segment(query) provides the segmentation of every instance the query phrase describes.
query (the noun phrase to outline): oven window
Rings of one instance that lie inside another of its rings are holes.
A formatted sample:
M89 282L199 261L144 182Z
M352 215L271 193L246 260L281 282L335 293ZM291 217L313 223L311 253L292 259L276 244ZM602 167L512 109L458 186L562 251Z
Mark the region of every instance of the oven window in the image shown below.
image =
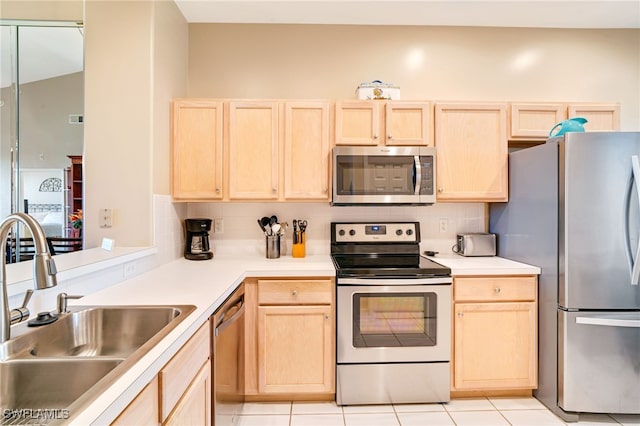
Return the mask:
M414 158L410 156L400 156L396 157L384 156L338 156L336 160L337 194L342 195L385 195L389 194L410 195L414 193L415 184L414 167Z
M353 294L353 347L401 347L432 346L436 345L437 314L436 309L437 303L436 294L432 292L418 292L414 293L393 293L375 294L359 293Z

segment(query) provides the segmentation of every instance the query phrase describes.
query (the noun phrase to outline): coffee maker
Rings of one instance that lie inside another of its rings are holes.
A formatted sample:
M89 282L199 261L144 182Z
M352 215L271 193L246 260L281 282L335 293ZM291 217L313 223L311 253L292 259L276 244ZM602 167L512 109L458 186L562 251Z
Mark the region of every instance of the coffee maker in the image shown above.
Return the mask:
M209 238L208 234L211 229L212 220L203 218L195 218L191 219L185 219L186 239L184 253L184 258L191 260L205 260L213 258L213 253L210 251Z

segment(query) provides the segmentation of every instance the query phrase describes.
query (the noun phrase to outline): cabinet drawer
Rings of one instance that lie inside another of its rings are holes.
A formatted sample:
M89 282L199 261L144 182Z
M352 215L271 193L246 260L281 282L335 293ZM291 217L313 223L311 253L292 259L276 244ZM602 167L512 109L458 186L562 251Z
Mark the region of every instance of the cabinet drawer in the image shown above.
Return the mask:
M160 411L161 421L164 421L173 409L210 355L210 334L209 321L203 325L183 347L165 366L159 373L160 399Z
M507 276L497 277L488 276L486 277L454 277L454 298L455 302L468 301L536 301L536 283L537 281L535 276Z
M258 280L258 304L332 304L332 289L333 285L332 280L328 279L324 280L312 280L297 279L293 280Z

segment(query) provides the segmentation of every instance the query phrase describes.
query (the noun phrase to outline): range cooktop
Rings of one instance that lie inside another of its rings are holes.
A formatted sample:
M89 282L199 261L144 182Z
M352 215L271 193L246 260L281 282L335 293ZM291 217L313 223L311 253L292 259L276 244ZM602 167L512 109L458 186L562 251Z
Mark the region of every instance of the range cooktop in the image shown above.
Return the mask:
M332 257L337 273L337 277L432 277L450 276L451 272L450 268L444 266L436 262L419 255L376 255L348 254L333 254Z

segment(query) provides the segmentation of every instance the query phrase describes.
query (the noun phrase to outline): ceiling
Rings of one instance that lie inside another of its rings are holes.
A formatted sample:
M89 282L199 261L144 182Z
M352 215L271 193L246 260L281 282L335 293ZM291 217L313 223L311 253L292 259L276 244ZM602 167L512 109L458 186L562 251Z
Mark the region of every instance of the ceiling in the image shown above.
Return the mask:
M18 28L18 53L16 59L16 53L12 47L15 30L3 25L0 29L0 89L9 86L17 78L14 71L18 72L19 83L23 84L83 71L83 33L81 28L75 27L25 25ZM17 58L17 65L13 65Z
M266 0L174 0L188 23L249 23L395 25L462 26L561 28L640 28L640 0L602 0L598 1L578 0L495 0L491 1L475 0L415 0L411 1L367 0L340 1L336 0L306 0L288 1Z

